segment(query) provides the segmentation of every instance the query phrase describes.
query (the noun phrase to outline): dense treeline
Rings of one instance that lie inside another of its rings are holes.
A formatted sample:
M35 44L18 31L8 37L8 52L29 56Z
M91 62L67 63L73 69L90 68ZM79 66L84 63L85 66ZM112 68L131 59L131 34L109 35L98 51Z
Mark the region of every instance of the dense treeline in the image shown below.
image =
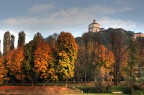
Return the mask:
M51 35L44 39L39 32L34 36L33 40L26 44L25 43L25 34L23 31L19 33L18 46L16 49L14 46L14 36L7 32L4 35L4 54L0 57L1 81L16 82L29 82L33 83L38 82L43 82L47 81L52 82L61 81L65 80L66 82L70 79L79 82L79 81L88 82L95 81L96 85L101 86L104 79L107 83L108 86L111 80L117 85L123 80L129 82L132 86L136 80L136 78L141 78L144 64L143 56L144 58L144 38L140 37L136 39L133 38L133 32L120 29L114 29L110 28L93 34L92 32L85 33L80 37L75 38L69 33L62 31L60 35L56 34Z
M15 49L13 45L10 45L11 43L14 44L14 37L10 37L10 33L8 32L5 33L4 44L4 53L0 58L0 65L1 73L0 71L1 81L7 82L5 81L12 82L27 82L34 83L38 82L51 81L55 82L58 80L64 80L66 81L74 76L74 64L77 57L77 45L74 38L71 34L72 33L63 32L58 36L56 41L57 45L56 44L55 48L50 46L46 40L42 37L40 33L38 33L34 36L33 40L26 44L25 43L25 34L23 31L19 33L18 43L18 47L16 48ZM13 46L13 49L10 49L10 46ZM12 39L12 41L9 40Z
M134 82L136 81L136 78L140 78L142 75L144 60L143 62L144 52L144 38L138 37L140 38L134 39L134 33L130 31L128 31L121 29L115 29L109 28L109 29L101 31L96 33L90 32L83 34L82 37L78 37L77 36L76 41L79 46L78 51L78 59L76 60L75 67L75 79L78 81L82 80L83 81L88 82L95 81L96 84L97 82L99 87L104 79L106 82L107 80L108 86L110 81L113 81L115 85L118 85L122 80Z

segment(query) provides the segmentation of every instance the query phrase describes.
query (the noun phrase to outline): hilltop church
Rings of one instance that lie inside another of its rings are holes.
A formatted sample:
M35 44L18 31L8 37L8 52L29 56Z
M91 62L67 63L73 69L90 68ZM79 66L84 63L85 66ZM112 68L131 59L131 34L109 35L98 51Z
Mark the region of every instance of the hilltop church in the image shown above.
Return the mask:
M99 32L101 29L101 27L99 23L97 23L95 19L94 19L92 23L90 24L89 25L88 31L91 32Z
M105 29L100 27L102 26L98 23L97 23L95 19L94 19L92 23L90 24L89 24L88 28L88 32L98 32L103 30ZM138 33L134 33L133 38L136 39L140 37L144 38L144 34L140 32Z

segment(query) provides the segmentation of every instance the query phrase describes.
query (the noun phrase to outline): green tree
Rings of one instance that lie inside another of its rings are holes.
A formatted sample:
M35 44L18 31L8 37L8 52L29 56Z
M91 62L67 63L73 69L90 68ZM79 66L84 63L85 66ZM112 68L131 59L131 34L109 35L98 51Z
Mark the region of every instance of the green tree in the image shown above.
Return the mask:
M129 43L128 59L128 64L127 69L128 79L130 83L131 91L133 94L134 88L133 87L135 82L135 78L139 76L134 73L134 68L138 68L139 62L140 57L139 59L139 53L138 46L137 42L133 40L132 39Z
M54 33L54 34L47 37L46 40L46 41L52 49L56 49L56 43L58 35L59 34Z
M64 80L66 80L66 85L67 87L67 83L68 79L73 77L74 75L74 64L77 57L78 46L77 45L74 38L71 33L63 32L62 31L57 40L58 56L58 67L59 75L59 79Z
M53 38L53 36L49 36L46 40L50 47L54 49L56 48L56 40L57 39Z
M25 35L24 31L20 31L22 32L19 32L18 37L19 35L18 40L18 47L23 47L25 44Z
M82 47L79 46L78 48L78 52L77 59L75 63L75 67L74 72L75 70L75 74L74 77L75 75L74 79L75 78L77 82L81 80L82 78L86 83L86 73L87 69L86 68L87 66L85 65L87 65L85 61L86 61L85 54L84 47L80 46Z
M87 81L90 82L90 81L95 79L96 81L96 75L98 75L94 73L98 70L97 69L96 67L98 67L94 64L96 64L97 57L98 55L97 51L98 53L98 49L101 43L101 35L98 33L85 33L85 35L84 33L82 37L84 44L84 51L85 55L84 53L85 59L84 57L85 61L85 76L87 76Z
M14 35L11 35L10 46L10 50L13 50L15 48L14 45L15 39Z
M8 54L10 50L10 34L8 30L7 33L6 31L4 35L3 46L3 51L4 55Z

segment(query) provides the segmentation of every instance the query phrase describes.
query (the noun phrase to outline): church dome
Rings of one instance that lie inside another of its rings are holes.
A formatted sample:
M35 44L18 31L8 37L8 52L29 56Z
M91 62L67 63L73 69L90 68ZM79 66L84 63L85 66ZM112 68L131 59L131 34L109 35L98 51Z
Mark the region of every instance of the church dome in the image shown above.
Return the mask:
M88 28L89 32L96 32L100 31L100 24L96 23L96 22L95 18L91 24L89 24L89 30Z

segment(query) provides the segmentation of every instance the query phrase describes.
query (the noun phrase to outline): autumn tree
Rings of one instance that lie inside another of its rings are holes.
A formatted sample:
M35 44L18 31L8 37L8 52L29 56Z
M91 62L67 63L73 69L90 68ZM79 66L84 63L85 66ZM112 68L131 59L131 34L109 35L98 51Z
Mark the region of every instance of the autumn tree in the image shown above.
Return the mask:
M42 42L38 44L37 48L34 52L34 66L35 70L34 68L36 74L40 77L40 79L44 80L55 81L58 79L58 78L55 71L56 71L54 60L51 48L49 46L46 42L42 41Z
M4 55L8 54L10 50L10 34L8 30L7 33L6 31L4 35L3 46L3 51Z
M12 72L12 74L16 77L14 78L22 82L23 83L25 77L24 73L23 64L24 56L24 52L23 47L19 47L19 49L18 47L16 51L15 49L15 53L13 57L15 57L13 59L12 68L11 66Z
M33 40L28 43L24 46L24 65L25 73L27 81L32 82L32 86L34 81L35 82L36 81L38 77L35 73L35 72L34 68L35 70L34 65L34 52L37 48L38 44L43 40L43 38L40 33L38 33L34 36Z
M77 55L77 50L78 48L74 38L71 33L65 32L61 32L61 33L58 38L57 40L58 56L58 63L59 79L60 79L66 80L66 85L67 87L67 83L68 79L73 77L74 75L74 65Z
M24 80L24 76L23 71L24 71L22 67L23 63L24 56L23 53L23 48L22 47L20 48L11 50L6 56L5 54L5 60L3 61L5 61L7 72L8 70L7 77L10 78L12 80L16 79L17 80L21 81L22 83Z
M25 44L25 35L24 31L20 31L22 32L19 32L18 37L18 47L23 47Z
M97 76L97 79L99 83L99 86L101 86L102 79L104 79L104 78L109 82L110 77L109 74L112 70L112 66L114 62L114 56L112 52L112 51L109 50L102 45L100 44L98 48L97 48L95 52L96 52L96 58L94 62L95 68L96 66L95 73L96 75L94 76Z
M11 50L8 54L4 56L4 63L6 67L7 73L7 80L11 81L12 80L14 79L14 74L13 73L15 70L15 68L13 68L14 63L13 60L14 62L15 49L13 50Z
M4 59L3 56L0 56L0 83L1 83L5 80L7 72L6 73L6 69L3 63Z
M15 39L14 35L11 35L10 46L10 50L13 50L14 49L14 45Z

